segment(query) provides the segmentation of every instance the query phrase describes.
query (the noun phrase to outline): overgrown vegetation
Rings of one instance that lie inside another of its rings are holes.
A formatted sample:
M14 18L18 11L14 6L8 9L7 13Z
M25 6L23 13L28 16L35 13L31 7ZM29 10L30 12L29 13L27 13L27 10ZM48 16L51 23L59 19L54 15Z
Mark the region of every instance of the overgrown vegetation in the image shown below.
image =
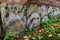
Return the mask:
M60 33L59 29L60 31L60 19L52 19L54 20L50 20L46 22L43 22L42 24L42 28L47 29L45 30L53 31L59 33Z
M34 31L32 32L32 30L29 31L29 32L26 32L26 33L29 33L29 35L26 34L25 35L23 35L23 39L22 36L18 37L18 40L20 40L20 38L22 38L22 40L60 40L58 39L58 35L55 32L50 32L50 31L44 29L38 30L37 31ZM29 32L30 32L30 33ZM31 34L32 33L32 34Z
M15 40L17 37L17 35L13 33L9 33L11 34L7 34L4 39L5 40Z

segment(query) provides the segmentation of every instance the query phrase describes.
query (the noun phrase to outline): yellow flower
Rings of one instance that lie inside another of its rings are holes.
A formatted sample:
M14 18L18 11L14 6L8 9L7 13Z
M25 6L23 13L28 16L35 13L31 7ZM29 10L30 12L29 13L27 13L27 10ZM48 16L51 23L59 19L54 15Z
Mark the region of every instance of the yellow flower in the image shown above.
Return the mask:
M42 39L40 38L42 37L38 36L39 39Z
M38 31L41 32L41 30Z
M48 37L52 37L52 34L49 34Z
M35 39L35 37L32 37L32 39Z

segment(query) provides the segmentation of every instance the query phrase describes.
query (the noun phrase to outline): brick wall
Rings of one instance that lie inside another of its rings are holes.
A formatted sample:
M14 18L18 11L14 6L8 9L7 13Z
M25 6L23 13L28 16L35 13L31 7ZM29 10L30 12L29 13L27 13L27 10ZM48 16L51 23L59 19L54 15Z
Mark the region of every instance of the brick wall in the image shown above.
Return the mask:
M51 6L55 6L60 8L60 0L29 0L28 2L24 2L28 0L21 0L23 1L19 0L18 1L14 0L7 0L9 1L5 0L0 0L0 2L8 2L13 4L16 3L24 4L28 4L31 3L29 4L33 3L39 5Z

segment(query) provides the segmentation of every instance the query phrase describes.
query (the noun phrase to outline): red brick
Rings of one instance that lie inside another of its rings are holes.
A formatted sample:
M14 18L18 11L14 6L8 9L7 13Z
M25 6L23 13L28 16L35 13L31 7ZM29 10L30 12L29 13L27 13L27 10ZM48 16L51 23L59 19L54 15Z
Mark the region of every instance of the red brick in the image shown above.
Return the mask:
M0 0L0 2L7 2L7 0Z

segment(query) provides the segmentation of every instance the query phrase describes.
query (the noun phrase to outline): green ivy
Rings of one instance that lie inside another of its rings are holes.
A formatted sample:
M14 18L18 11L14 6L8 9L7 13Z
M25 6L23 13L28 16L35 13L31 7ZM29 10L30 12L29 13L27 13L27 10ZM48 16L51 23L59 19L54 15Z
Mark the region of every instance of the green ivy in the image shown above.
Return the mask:
M25 32L26 33L24 34L28 36L36 32L36 30L32 30L34 29L30 30L29 30Z
M15 40L17 37L17 35L13 33L9 33L11 34L7 34L4 39L5 40Z

